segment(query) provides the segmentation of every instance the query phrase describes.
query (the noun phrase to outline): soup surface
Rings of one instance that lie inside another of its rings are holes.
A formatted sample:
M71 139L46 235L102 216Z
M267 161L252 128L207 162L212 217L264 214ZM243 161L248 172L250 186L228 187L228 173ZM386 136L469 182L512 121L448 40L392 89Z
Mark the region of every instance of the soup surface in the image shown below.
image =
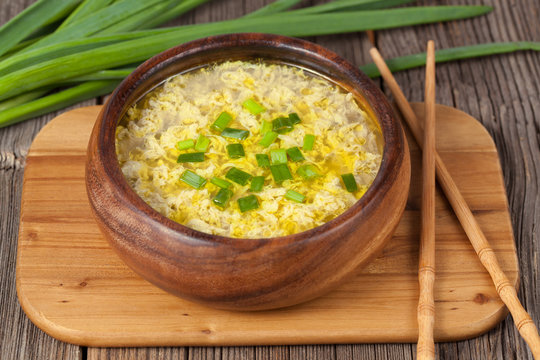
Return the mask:
M217 64L172 77L148 94L129 110L116 131L116 150L121 169L132 188L154 209L173 220L202 232L240 238L254 238L284 236L308 230L331 220L349 208L365 193L377 174L381 160L381 133L377 125L359 106L354 96L328 80L296 67L271 63L235 61Z

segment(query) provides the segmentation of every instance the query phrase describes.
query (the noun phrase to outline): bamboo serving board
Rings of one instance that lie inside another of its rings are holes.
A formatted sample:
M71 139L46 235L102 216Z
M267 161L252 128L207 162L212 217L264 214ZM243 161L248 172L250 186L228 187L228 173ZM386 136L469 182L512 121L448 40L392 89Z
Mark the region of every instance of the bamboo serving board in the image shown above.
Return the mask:
M321 298L286 309L257 312L233 312L212 309L174 297L145 281L130 270L113 252L94 222L86 196L84 179L85 151L91 129L100 107L95 106L70 111L51 121L36 138L28 155L23 188L17 264L17 290L21 305L31 320L45 332L63 341L90 346L252 345L378 342L415 342L417 336L416 309L418 293L417 272L420 217L421 152L409 137L412 163L412 185L406 210L394 236L381 255L353 280ZM437 109L437 147L495 251L503 269L516 287L518 282L518 265L499 160L492 139L479 122L463 112L439 105ZM492 328L506 316L507 312L447 202L438 189L436 207L436 275L435 294L436 306L435 337L437 341L450 341L476 336ZM423 105L414 103L415 112L422 118Z

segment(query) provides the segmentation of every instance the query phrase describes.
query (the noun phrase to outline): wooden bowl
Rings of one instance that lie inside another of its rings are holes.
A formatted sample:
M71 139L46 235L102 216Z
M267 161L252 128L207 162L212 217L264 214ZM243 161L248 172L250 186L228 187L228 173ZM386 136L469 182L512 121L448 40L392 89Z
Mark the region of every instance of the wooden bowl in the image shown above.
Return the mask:
M334 53L315 44L298 39L266 34L233 34L206 38L181 45L157 55L140 66L119 85L107 102L97 120L89 142L86 169L86 185L90 204L100 229L121 258L138 274L152 283L177 296L218 308L240 310L259 310L289 306L315 298L337 286L376 256L390 238L403 212L408 194L410 178L410 162L407 144L400 123L395 119L391 108L381 91L357 68ZM260 58L310 69L336 82L357 96L363 107L379 121L384 141L383 157L379 172L366 194L349 209L334 219L316 228L289 236L259 239L237 239L203 233L174 222L151 208L133 191L121 172L115 152L115 128L128 108L149 90L170 76L211 63L227 60L247 60Z

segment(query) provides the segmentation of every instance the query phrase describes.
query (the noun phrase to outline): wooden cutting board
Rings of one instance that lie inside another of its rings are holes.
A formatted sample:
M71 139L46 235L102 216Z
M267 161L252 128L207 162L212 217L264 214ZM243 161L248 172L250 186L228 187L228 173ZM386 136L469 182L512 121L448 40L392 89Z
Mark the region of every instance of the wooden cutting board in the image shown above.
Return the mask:
M415 342L417 334L416 309L418 292L417 269L420 214L420 172L421 155L417 146L409 137L412 159L412 185L407 208L395 234L382 255L361 272L354 280L318 299L286 309L257 312L233 312L212 309L177 298L155 287L132 272L115 254L101 235L92 217L86 196L84 180L85 151L90 131L100 107L87 107L68 112L51 121L36 138L28 155L23 188L17 264L17 290L21 305L30 319L45 332L63 341L90 346L252 345L327 343L388 342ZM437 145L441 155L491 243L504 270L514 285L518 283L518 265L499 160L493 141L481 124L463 112L444 106L437 106ZM492 328L506 316L507 312L447 202L438 190L436 215L437 255L435 338L439 341L450 341L476 336ZM422 117L423 106L415 103L415 111Z

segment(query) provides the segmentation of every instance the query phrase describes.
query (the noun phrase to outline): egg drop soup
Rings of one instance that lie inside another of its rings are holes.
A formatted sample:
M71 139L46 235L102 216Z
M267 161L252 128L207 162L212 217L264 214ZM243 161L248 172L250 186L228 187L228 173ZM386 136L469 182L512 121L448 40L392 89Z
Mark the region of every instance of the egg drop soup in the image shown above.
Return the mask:
M266 62L249 62L235 61L216 64L174 76L150 92L127 111L116 131L116 150L120 167L129 184L142 199L158 212L179 223L202 232L237 238L265 238L289 235L308 230L328 222L348 209L365 193L377 174L382 159L382 135L376 122L360 106L355 96L321 76L297 67Z

